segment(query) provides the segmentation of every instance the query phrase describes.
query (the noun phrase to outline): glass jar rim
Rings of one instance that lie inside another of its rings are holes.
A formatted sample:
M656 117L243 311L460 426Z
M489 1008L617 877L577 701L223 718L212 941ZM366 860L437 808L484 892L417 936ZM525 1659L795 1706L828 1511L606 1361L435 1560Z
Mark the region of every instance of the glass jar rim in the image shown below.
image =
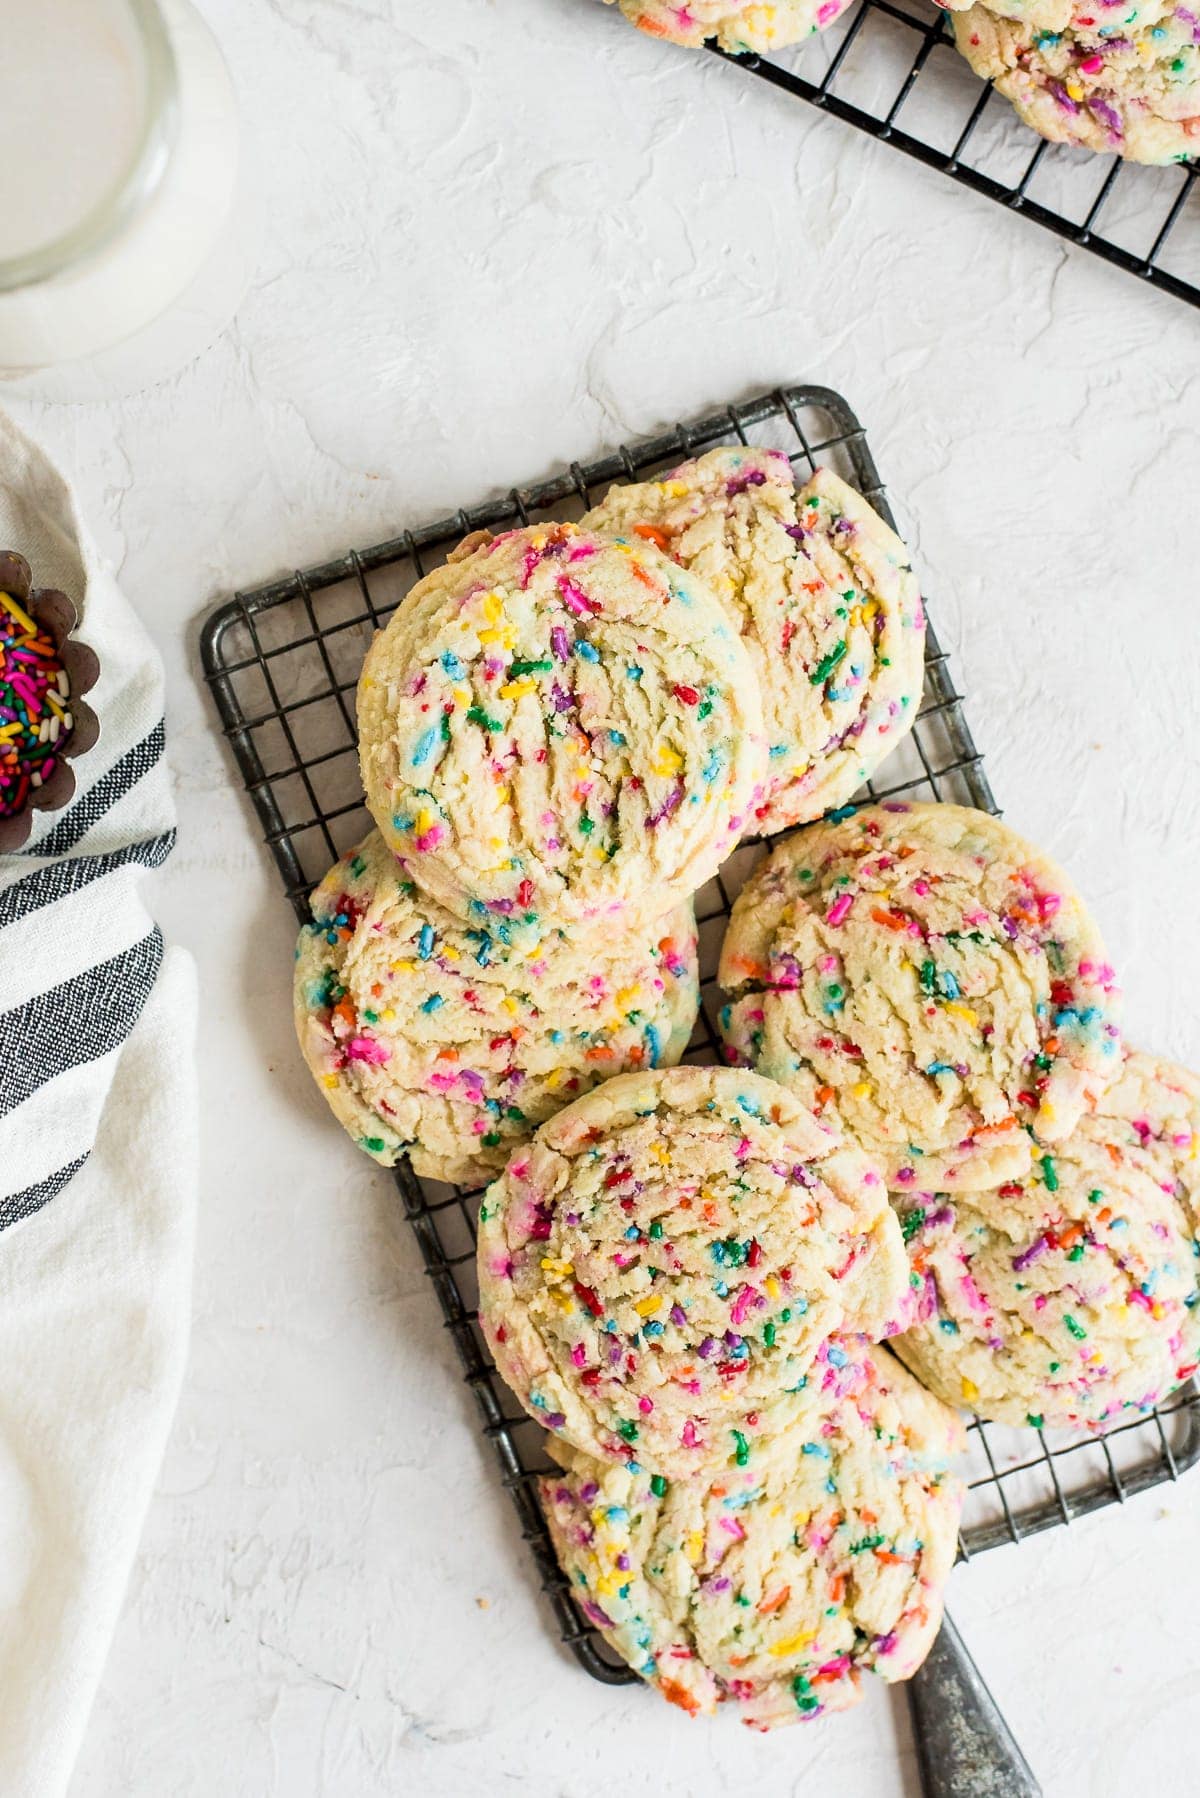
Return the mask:
M178 70L172 41L157 0L125 0L143 51L146 83L145 119L126 168L85 219L70 230L18 257L0 260L0 293L32 285L57 275L103 247L143 207L160 185L168 164L178 128Z

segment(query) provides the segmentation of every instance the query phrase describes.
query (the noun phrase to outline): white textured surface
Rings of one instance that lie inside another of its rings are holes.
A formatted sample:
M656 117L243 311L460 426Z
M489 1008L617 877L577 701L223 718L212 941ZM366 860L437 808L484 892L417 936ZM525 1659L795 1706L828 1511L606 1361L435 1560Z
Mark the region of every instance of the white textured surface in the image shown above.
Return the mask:
M903 1703L878 1689L856 1714L768 1739L675 1716L643 1695L593 1686L556 1645L387 1178L350 1150L324 1114L293 1048L288 1000L291 923L195 678L197 621L223 592L433 515L723 400L799 377L838 386L861 414L905 522L997 792L1013 821L1067 861L1093 900L1127 984L1134 1037L1199 1064L1199 879L1196 315L899 157L721 67L648 44L586 0L207 0L258 136L266 203L261 266L234 328L173 383L119 404L19 411L73 467L97 529L167 658L182 841L156 895L167 932L199 957L207 1119L193 1358L180 1416L72 1796L474 1794L809 1792L876 1798L914 1789ZM951 1607L1051 1795L1114 1798L1137 1781L1163 1798L1190 1792L1200 1710L1196 1654L1198 1474L1188 1483L955 1572Z

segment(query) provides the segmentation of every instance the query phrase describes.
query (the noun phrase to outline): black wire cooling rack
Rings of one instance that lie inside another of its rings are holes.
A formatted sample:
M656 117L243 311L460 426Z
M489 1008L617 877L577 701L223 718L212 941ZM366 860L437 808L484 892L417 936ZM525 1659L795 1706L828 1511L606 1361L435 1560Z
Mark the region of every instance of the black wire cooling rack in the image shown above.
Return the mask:
M956 49L945 12L929 0L861 0L826 30L775 56L731 55L711 46L713 54L881 140L1177 298L1200 306L1200 166L1195 161L1152 168L1042 140L1019 120L1010 104L979 78Z
M581 515L615 482L648 478L693 454L734 441L787 450L800 481L821 461L853 483L890 521L891 515L863 430L845 402L829 389L801 385L768 394L553 477L377 545L235 596L209 616L200 638L203 668L241 775L298 919L308 918L307 894L332 863L371 828L358 777L353 695L367 644L416 580L472 530ZM970 1555L1071 1520L1178 1475L1200 1457L1200 1402L1190 1388L1148 1416L1121 1425L1097 1440L973 1423L961 1552ZM474 1258L477 1194L416 1179L406 1163L394 1173L399 1193L490 1441L565 1640L591 1675L612 1684L635 1680L578 1612L556 1564L537 1498L537 1475L549 1471L540 1428L521 1412L494 1371L477 1324ZM997 810L942 650L929 627L924 699L914 731L886 763L871 795L949 800ZM703 1004L687 1059L717 1061L715 968L731 899L762 846L744 843L698 896Z

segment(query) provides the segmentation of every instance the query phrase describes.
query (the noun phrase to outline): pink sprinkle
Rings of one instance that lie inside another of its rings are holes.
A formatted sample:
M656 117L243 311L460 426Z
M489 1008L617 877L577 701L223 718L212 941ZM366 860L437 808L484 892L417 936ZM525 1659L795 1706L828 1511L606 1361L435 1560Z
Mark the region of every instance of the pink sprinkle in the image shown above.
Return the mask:
M564 602L576 615L587 616L598 609L578 585L566 575L560 575L558 582L558 590Z
M746 1532L740 1522L734 1517L722 1516L719 1520L720 1527L736 1540L740 1541L745 1539Z
M430 830L418 836L415 841L415 848L422 853L426 853L436 848L441 841L444 833L441 825L434 824Z
M582 1342L575 1345L570 1351L573 1364L577 1367L583 1367L586 1362L586 1350L585 1346Z
M826 915L826 922L833 927L839 927L850 913L854 900L854 894L848 891L843 891L834 901Z
M731 1310L731 1321L736 1326L741 1326L748 1312L752 1309L759 1297L757 1289L750 1285L743 1285Z
M382 1065L390 1059L390 1053L384 1045L371 1038L364 1036L359 1036L350 1039L345 1045L344 1052L348 1060L362 1062L375 1065Z
M684 1424L681 1437L683 1445L689 1448L695 1448L700 1446L700 1440L693 1420L689 1417Z
M638 1407L640 1412L644 1415L648 1415L652 1412L654 1408L652 1400L648 1396L642 1395L638 1401Z
M1094 74L1103 69L1104 65L1102 56L1098 54L1093 54L1080 62L1078 66L1083 73Z

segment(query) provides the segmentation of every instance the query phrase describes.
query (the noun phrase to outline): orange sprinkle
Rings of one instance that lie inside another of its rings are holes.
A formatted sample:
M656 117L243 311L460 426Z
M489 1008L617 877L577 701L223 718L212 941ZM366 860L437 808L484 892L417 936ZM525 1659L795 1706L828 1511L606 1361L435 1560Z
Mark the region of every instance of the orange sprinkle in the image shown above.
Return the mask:
M638 536L652 542L665 553L670 554L670 543L666 532L659 528L648 524L636 524L633 532Z
M759 1614L767 1615L779 1610L786 1604L790 1596L790 1586L786 1585L770 1597L764 1597L757 1607Z

